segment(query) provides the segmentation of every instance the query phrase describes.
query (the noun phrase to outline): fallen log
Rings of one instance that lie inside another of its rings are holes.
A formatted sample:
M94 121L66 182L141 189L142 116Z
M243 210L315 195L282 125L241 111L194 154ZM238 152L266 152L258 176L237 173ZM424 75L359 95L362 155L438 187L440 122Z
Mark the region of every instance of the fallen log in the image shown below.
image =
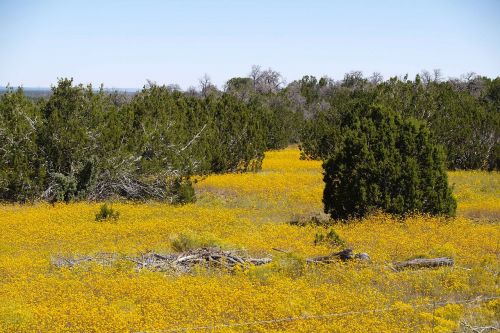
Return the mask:
M429 259L423 258L419 258L401 262L398 262L393 265L396 270L399 271L405 269L434 268L444 266L454 266L454 261L452 258L442 257L440 258L433 258Z
M306 263L330 263L338 261L338 260L345 261L356 259L363 261L370 261L369 255L365 253L359 253L355 254L352 249L348 248L338 252L330 254L332 255L315 257L306 259Z
M273 260L270 258L257 258L259 259L253 258L248 258L247 261L248 262L256 266L267 264L271 262Z

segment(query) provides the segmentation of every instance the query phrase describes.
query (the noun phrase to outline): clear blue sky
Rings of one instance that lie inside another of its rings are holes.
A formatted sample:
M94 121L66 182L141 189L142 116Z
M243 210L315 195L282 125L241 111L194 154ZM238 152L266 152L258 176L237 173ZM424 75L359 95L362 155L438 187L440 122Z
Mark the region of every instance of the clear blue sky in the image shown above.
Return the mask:
M49 1L0 0L0 85L22 85L26 87L46 87L55 83L58 77L74 77L77 82L98 84L103 83L106 87L125 88L143 87L147 78L161 84L179 83L183 88L197 84L197 80L206 72L219 87L230 77L247 76L253 63L272 68L282 73L288 82L308 74L318 76L327 75L339 80L347 70L361 70L367 75L377 70L386 77L408 73L412 76L424 69L441 68L445 77L455 77L470 70L488 76L500 76L500 1L421 0L417 1L292 1L187 1Z

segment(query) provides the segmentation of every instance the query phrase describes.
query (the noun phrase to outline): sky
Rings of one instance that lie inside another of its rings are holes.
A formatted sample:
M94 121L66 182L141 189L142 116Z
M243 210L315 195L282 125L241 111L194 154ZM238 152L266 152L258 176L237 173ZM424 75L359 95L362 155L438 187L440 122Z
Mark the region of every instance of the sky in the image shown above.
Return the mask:
M103 85L109 88L140 88L149 80L162 84L179 84L183 89L198 85L198 81L206 72L220 88L229 78L248 75L253 64L278 70L288 83L305 75L326 76L339 80L348 71L360 70L367 76L378 71L385 77L408 74L412 77L423 70L441 69L445 77L456 77L471 71L491 77L500 76L500 1L423 0L333 1L260 1L192 1L140 1L86 0L46 1L0 0L0 86L48 87L55 84L58 78L71 77L78 83Z

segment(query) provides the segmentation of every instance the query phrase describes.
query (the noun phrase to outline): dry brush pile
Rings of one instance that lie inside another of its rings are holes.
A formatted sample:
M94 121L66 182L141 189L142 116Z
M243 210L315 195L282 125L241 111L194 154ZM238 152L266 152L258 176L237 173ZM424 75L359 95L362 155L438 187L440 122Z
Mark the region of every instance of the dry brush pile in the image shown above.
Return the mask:
M221 269L232 270L236 267L244 268L252 265L257 266L269 263L273 260L270 258L252 258L236 253L239 251L225 251L219 248L213 247L204 247L190 250L177 254L149 252L136 257L125 256L121 257L113 253L99 253L93 256L69 257L56 256L52 258L52 264L58 268L65 267L73 267L85 263L96 263L102 265L111 265L118 260L127 260L135 263L138 270L145 269L155 271L185 273L191 272L194 266L199 266L209 268L217 268Z

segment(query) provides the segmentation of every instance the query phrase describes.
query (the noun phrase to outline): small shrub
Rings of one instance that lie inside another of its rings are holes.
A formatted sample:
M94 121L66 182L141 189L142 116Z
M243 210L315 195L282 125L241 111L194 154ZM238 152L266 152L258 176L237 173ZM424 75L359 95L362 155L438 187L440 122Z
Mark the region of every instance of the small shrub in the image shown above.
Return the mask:
M95 219L96 221L113 220L117 220L119 217L119 212L113 209L111 205L108 206L105 202L100 208L100 211L96 214Z
M337 234L335 230L331 229L326 235L322 233L316 233L314 241L314 245L326 245L330 247L341 247L345 245L346 244L344 240Z
M306 265L305 260L293 254L286 254L277 258L276 258L273 264L275 271L280 273L288 277L293 278L297 278L301 276L305 273Z
M173 204L184 204L191 203L196 201L196 197L194 188L191 181L188 179L183 180L181 179L176 179L173 183L172 189L173 195Z

